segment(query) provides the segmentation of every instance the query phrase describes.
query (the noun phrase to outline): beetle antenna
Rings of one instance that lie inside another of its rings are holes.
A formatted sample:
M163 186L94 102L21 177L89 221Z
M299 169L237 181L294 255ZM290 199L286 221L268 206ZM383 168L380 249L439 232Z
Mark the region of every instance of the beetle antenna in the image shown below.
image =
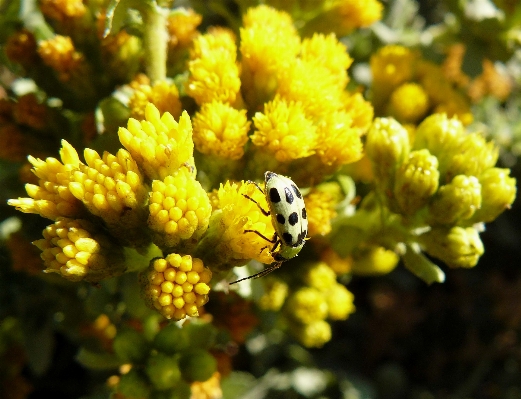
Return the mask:
M237 280L233 282L229 283L229 285L235 284L245 280L259 278L264 276L279 268L281 266L282 262L277 262L275 263L269 267L253 275Z

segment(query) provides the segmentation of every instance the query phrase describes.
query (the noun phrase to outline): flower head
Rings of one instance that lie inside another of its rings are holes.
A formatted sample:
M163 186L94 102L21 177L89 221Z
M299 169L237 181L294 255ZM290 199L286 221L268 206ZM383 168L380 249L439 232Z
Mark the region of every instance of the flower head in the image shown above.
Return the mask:
M161 179L172 174L184 164L193 165L193 153L192 128L189 115L184 111L177 123L170 113L166 112L161 116L159 110L150 102L145 109L145 120L139 121L130 117L127 128L121 127L118 132L120 141L129 152L138 165L142 168L149 179Z
M170 84L164 81L160 81L152 85L145 84L137 87L134 91L129 100L129 107L131 111L131 117L137 119L144 119L146 106L150 102L158 109L161 114L168 112L175 118L179 118L181 114L181 103L179 97L179 92L175 84Z
M91 223L85 220L79 219L58 218L56 222L46 228L43 232L44 238L33 242L42 252L41 256L46 267L45 273L57 273L68 280L77 281L99 282L104 279L122 274L126 269L121 248Z
M207 303L210 289L209 283L213 274L204 265L201 260L187 255L172 253L166 257L153 260L147 270L140 274L140 282L143 296L147 304L153 309L157 309L162 315L168 319L180 320L188 316L198 316L203 305Z

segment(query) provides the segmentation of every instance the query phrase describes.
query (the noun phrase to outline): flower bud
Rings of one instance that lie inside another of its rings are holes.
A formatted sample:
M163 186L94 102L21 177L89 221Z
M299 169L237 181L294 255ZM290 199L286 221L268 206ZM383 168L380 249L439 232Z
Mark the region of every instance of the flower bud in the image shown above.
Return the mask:
M147 342L143 335L133 329L125 329L118 332L113 342L113 348L115 353L123 362L136 363L143 361L149 352L149 347Z
M209 379L217 369L217 361L208 351L201 349L192 349L184 352L180 360L180 367L183 379L190 382L197 381L205 381Z
M181 374L178 359L162 353L158 353L153 355L148 359L145 370L150 380L156 389L162 390L175 387L181 381Z

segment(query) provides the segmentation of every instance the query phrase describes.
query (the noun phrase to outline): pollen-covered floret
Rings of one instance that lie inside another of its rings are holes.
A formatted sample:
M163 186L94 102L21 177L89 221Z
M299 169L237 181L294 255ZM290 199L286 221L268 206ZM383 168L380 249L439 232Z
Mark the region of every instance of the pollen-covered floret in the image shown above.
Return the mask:
M193 119L193 139L197 150L201 153L226 159L235 160L242 158L244 154L244 147L248 139L248 133L250 125L246 115L246 110L238 110L225 103L214 101L209 103L204 103L196 114Z
M143 225L146 219L145 206L147 188L143 182L143 177L131 155L125 149L120 149L115 156L105 151L102 158L95 150L87 148L83 154L88 165L80 164L78 170L72 172L69 187L72 194L83 203L90 213L103 219L112 236L116 237L123 245L133 247L142 247L149 243L148 235L143 233Z
M305 197L308 225L308 234L310 237L316 235L326 236L332 229L331 222L336 216L337 214L335 207L340 199L340 187L335 183L325 183L312 189Z
M80 160L76 151L70 144L63 140L60 152L62 163L58 160L54 158L48 158L44 161L40 159L29 156L29 161L33 166L33 172L39 179L39 185L30 184L26 184L26 191L31 198L21 198L8 200L8 204L25 213L35 213L47 218L54 220L61 216L66 217L81 217L85 211L83 204L70 192L69 186L72 171L77 170L80 164Z
M210 289L209 285L212 275L211 271L205 267L201 260L190 256L172 253L165 258L159 258L152 261L148 269L139 275L143 298L152 309L157 309L162 315L168 319L180 320L188 316L198 316L200 310L207 302Z
M474 267L477 263L480 257L484 252L484 248L478 232L474 227L463 227L457 226L452 228L436 227L419 237L428 254L441 260L450 267L455 268L459 267L466 268Z
M175 84L164 81L159 81L152 85L148 84L138 85L130 97L128 106L131 112L131 117L140 120L145 118L145 110L148 103L152 103L158 109L161 114L168 112L175 118L179 118L182 110L181 103L179 96L179 92Z
M186 86L186 93L193 98L200 105L206 102L217 101L233 104L240 95L239 91L241 86L241 81L239 77L239 67L236 61L237 52L234 35L230 34L224 34L219 30L215 36L211 32L197 37L194 41L194 48L191 54L191 58L188 64L189 76Z
M148 225L155 233L153 239L156 244L163 248L174 247L183 240L198 239L207 229L212 209L208 196L197 180L193 177L189 168L183 167L172 176L168 176L163 180L153 180L149 201L149 212Z
M315 321L326 319L328 312L328 305L324 293L315 288L309 287L302 287L292 293L286 302L285 306L286 314L288 317L299 323L305 324L309 324Z
M172 174L184 164L193 165L193 152L194 146L192 138L192 127L190 117L184 111L177 123L170 113L166 112L161 116L158 110L153 104L149 103L145 109L145 120L139 121L130 117L126 128L121 127L118 132L120 141L129 152L138 165L142 168L149 179L162 179Z
M425 115L429 107L429 99L427 94L419 84L415 83L404 83L393 91L390 97L390 101L388 105L387 113L394 117L402 123L416 123Z
M265 210L269 209L265 196L254 184L246 182L236 183L227 182L221 185L217 193L217 208L212 214L210 221L210 226L198 248L204 250L205 262L214 270L230 270L233 266L244 265L252 259L268 264L274 261L271 251L273 244L267 241L252 231L258 232L271 240L275 233L270 216L262 213L258 206ZM257 201L258 205L251 200L245 197L246 195Z
M126 268L121 248L91 223L85 220L79 219L58 218L58 220L43 231L44 238L33 242L42 252L41 256L46 267L45 273L57 273L72 281L79 281L98 282L106 278L122 275Z
M407 160L400 166L396 172L394 194L402 214L411 215L427 204L430 197L437 191L439 182L438 160L426 149L411 151Z
M255 129L254 133L251 137L253 144L264 149L275 157L278 162L287 162L294 159L303 158L312 155L317 144L317 133L316 128L311 119L307 117L302 105L300 102L287 101L277 96L272 102L265 103L263 112L257 112L253 118Z

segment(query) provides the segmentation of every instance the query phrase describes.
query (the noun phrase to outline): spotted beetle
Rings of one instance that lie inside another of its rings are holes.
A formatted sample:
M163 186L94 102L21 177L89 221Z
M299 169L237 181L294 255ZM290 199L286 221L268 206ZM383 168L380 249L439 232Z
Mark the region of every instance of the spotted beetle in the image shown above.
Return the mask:
M258 202L248 195L242 194L247 198L257 204L261 212L266 216L271 215L272 223L275 230L274 236L270 239L259 232L255 230L244 230L245 233L250 232L255 233L268 242L272 243L271 253L276 262L271 266L256 274L236 281L230 284L234 284L247 279L261 277L280 267L283 262L297 256L304 244L307 234L308 223L305 205L301 192L295 184L290 178L268 171L265 174L265 192L257 183L251 182L265 195L269 208L269 212L262 208Z

